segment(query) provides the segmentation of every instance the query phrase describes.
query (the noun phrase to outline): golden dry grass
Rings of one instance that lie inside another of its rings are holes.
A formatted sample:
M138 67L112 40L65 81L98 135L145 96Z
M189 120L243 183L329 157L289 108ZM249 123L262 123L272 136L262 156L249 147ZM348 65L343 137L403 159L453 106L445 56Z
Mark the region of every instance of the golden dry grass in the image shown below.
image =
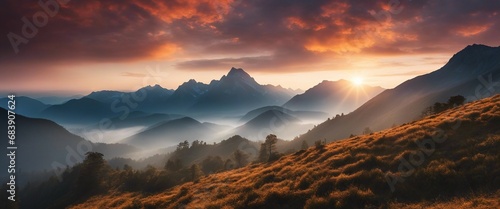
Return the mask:
M449 201L437 202L426 202L410 204L395 203L389 204L389 209L399 209L403 208L408 209L447 209L451 208L456 209L496 209L500 208L500 192L496 192L496 194L479 196L480 197L459 198L455 198Z
M94 197L83 203L71 207L76 209L85 208L437 208L499 208L500 168L500 95L492 97L464 105L420 120L368 135L358 136L327 144L323 149L313 148L282 157L278 161L268 164L254 164L235 170L206 176L197 181L184 184L160 193L152 194L125 193L113 192L107 195ZM395 185L395 191L391 192L386 179L386 173L389 172L396 176L402 176L406 174L398 169L401 161L422 152L422 148L416 144L433 137L442 143L435 143L435 151L423 157L421 165L415 167L414 172Z

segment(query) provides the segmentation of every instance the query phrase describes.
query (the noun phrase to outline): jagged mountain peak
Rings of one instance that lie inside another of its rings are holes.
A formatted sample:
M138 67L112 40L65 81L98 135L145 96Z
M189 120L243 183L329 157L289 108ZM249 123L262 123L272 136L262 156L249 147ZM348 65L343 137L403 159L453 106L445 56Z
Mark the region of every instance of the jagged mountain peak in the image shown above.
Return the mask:
M178 87L177 92L182 91L189 91L193 96L197 96L202 94L206 92L208 88L208 85L201 82L197 82L196 80L192 79L188 80L190 81L185 82L181 85Z
M227 73L227 77L251 77L250 75L241 68L238 68L232 67L228 74Z
M153 85L149 85L142 88L142 89L147 90L160 90L164 89L163 87L158 84L154 84L156 85L151 86Z
M184 83L187 83L192 84L199 83L194 79L188 79L190 80Z
M213 84L214 87L219 88L223 87L226 91L233 91L235 87L236 88L247 88L253 89L259 91L257 90L261 88L261 85L257 83L253 77L252 77L246 72L241 68L238 68L232 67L228 74L223 76L222 77L219 82Z
M142 88L138 90L138 92L144 90L153 94L156 94L156 96L163 97L167 97L173 94L174 90L172 90L164 88L158 84L156 84L153 86L149 85Z
M220 80L222 82L232 82L245 83L251 85L260 85L255 81L256 80L252 77L246 72L241 68L238 68L232 67L228 74L223 76L222 77Z
M198 82L194 79L190 79L189 81L185 82L178 87L178 89L181 88L193 88L197 86L203 85L204 86L208 85L201 82Z

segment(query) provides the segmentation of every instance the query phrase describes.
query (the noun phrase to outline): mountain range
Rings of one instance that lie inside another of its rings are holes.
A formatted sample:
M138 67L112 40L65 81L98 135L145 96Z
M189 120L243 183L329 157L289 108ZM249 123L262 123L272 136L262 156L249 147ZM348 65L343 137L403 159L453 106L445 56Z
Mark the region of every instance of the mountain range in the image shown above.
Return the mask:
M111 90L96 91L80 98L72 99L61 104L48 105L28 97L19 97L20 101L31 108L20 108L20 113L32 117L39 117L49 119L64 125L79 125L84 124L88 125L97 123L104 119L120 117L122 119L127 117L132 112L138 111L152 114L155 113L185 115L198 118L213 118L236 117L247 113L253 109L281 105L295 112L294 116L299 116L305 120L325 119L334 112L346 112L360 105L361 102L374 95L383 89L379 87L371 87L365 86L355 87L346 80L334 81L325 81L297 96L298 91L277 86L260 84L241 68L231 68L227 75L222 76L219 80L213 80L208 85L192 79L182 84L175 90L166 89L158 85L144 87L133 92L109 91ZM252 118L245 118L246 122ZM5 106L5 102L1 103Z
M242 69L238 68L232 68L227 75L222 76L221 80L214 80L209 84L205 84L192 79L182 84L175 90L165 89L158 85L145 87L135 92L130 93L114 91L100 91L91 93L88 97L110 105L118 103L127 100L132 100L137 105L133 105L129 108L136 110L153 113L171 113L193 115L211 115L217 113L228 114L245 112L250 109L270 105L282 104L292 97L295 92L289 89L268 85L260 85ZM134 100L134 96L140 98Z
M227 131L224 136L228 137L239 134L252 140L262 140L261 135L277 132L283 139L291 139L311 128L313 123L317 123L329 117L331 113L322 112L308 107L326 107L325 100L336 104L328 106L339 110L346 111L359 105L351 101L361 101L356 93L351 95L343 90L354 86L350 83L344 80L332 82L325 81L302 94L297 95L297 91L276 86L260 84L241 68L231 68L227 75L222 76L220 80L213 80L208 85L192 79L182 84L175 90L166 89L158 85L144 87L133 92L109 91L111 90L96 91L80 98L72 99L61 104L48 105L28 97L18 97L18 113L32 117L49 119L62 125L72 132L86 138L89 133L102 135L101 139L110 142L120 141L144 148L171 145L187 139L191 140L204 138L206 140L217 139L219 132ZM222 118L231 117L241 125L231 130L226 126L221 126L215 123L201 123L192 118L189 123L180 122L183 115L211 121ZM356 91L363 89L372 95L382 88L360 87ZM101 130L102 123L111 123L110 130ZM7 98L3 98L2 103L5 108ZM327 108L318 108L322 110L335 111ZM136 137L141 137L141 142L137 142ZM159 135L153 133L161 133L164 137ZM341 87L345 85L350 87ZM286 120L291 118L295 120Z
M253 78L241 68L232 68L227 75L223 76L220 80L211 82L207 90L188 110L204 115L218 113L228 113L235 114L244 113L251 109L272 105L281 105L294 96L294 91L270 85L261 85Z

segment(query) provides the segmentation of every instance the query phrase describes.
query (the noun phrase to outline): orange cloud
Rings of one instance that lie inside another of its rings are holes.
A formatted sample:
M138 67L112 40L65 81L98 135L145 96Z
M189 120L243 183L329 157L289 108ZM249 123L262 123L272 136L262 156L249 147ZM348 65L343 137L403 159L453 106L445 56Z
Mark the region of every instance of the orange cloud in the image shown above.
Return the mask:
M306 23L304 21L297 17L288 17L285 24L286 24L288 29L292 30L296 28L301 29L303 29L307 27Z
M395 40L396 34L391 29L392 23L376 24L367 22L361 24L356 27L349 27L339 28L333 33L326 34L322 36L315 36L309 37L304 46L308 50L314 52L333 52L337 53L356 52L360 52L364 49L372 46L376 43L383 43L392 42Z
M171 43L167 43L163 44L153 51L151 54L154 59L167 59L177 52L178 52L183 49L182 48L175 44Z
M153 3L148 3L141 1L136 1L136 4L167 23L172 23L174 20L194 18L198 23L203 24L207 24L212 23L223 20L224 15L228 13L234 0L220 0L216 1L210 0L173 0L171 1L157 1Z
M321 7L322 12L321 15L323 17L333 18L331 17L337 17L340 15L344 15L350 7L350 5L346 2L339 2L333 1Z
M488 25L476 26L468 26L461 28L457 30L457 34L464 37L468 37L477 35L482 33L488 30L491 26L489 23Z

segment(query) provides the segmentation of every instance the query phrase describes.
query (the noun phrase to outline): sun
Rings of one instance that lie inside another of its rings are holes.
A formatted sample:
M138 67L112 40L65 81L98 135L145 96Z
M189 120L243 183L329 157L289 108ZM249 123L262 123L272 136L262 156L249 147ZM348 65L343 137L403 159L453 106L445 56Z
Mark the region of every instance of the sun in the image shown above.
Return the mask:
M352 81L354 85L359 86L363 84L363 78L359 77L354 77L352 80Z

